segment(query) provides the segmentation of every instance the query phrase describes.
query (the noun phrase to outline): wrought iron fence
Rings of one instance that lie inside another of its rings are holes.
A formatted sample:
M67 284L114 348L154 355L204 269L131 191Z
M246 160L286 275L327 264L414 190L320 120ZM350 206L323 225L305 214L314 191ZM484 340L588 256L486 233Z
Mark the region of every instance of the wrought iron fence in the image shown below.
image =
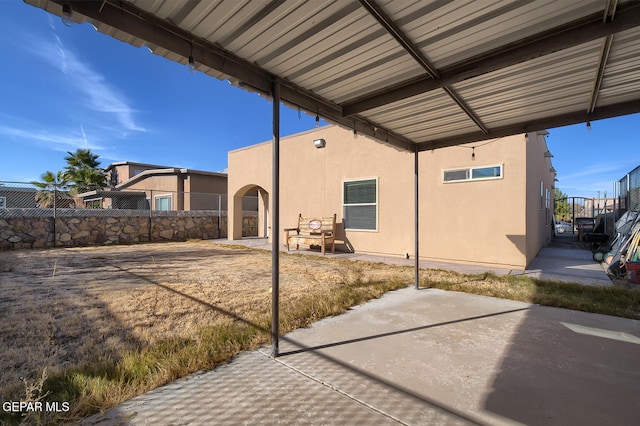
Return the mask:
M592 198L576 197L568 197L555 200L555 212L556 228L559 226L567 226L561 232L571 231L575 232L575 219L584 218L595 218L602 217L607 227L607 233L612 234L613 224L625 211L640 211L640 165L633 170L618 181L614 183L614 191L613 197L607 197L606 192L603 193L603 197Z
M591 216L589 211L587 213L585 199L581 197L565 197L567 198L555 199L555 215L557 221L569 222L571 223L575 217L582 217Z

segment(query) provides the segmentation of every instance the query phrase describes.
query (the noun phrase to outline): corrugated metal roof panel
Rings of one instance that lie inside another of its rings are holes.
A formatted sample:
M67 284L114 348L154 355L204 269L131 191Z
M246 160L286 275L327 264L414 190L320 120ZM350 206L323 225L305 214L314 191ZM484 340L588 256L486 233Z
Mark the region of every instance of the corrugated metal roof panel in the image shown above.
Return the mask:
M615 35L598 98L597 106L602 106L609 105L640 98L640 29L635 29Z
M226 38L236 33L239 27L244 21L246 16L252 16L260 10L263 6L262 2L252 2L249 0L240 0L233 2L219 0L210 2L200 2L204 10L194 9L185 19L184 26L191 29L194 34L202 38L226 47Z
M595 77L594 66L598 62L601 42L597 41L549 55L457 84L455 88L489 127L498 126L511 122L519 116L525 115L533 117L532 111L537 109L536 103L547 105L541 111L550 110L568 112L577 108L587 110Z
M186 65L190 47L204 57L195 57L198 70L253 91L267 93L274 77L287 88L285 102L313 112L320 111L331 119L346 125L351 121L368 134L377 133L372 128L382 126L387 135L397 136L397 146L442 139L466 141L533 127L548 123L554 113L563 117L558 124L590 119L587 113L596 79L604 36L599 28L611 28L615 34L593 116L602 117L640 111L640 28L640 10L639 2L619 0L613 21L604 19L606 0L490 0L475 3L464 0L365 0L315 1L279 0L266 1L244 0L136 0L104 3L68 2L88 15L99 30L136 46L147 45L157 54ZM52 13L61 15L61 4L45 0L25 0ZM427 76L427 67L451 77L450 89ZM359 104L349 109L352 116L341 116L344 107ZM73 14L76 21L86 20L81 14ZM556 49L555 38L563 41ZM421 54L427 63L419 64ZM492 67L483 67L488 60Z
M324 8L313 18L314 26L298 26L281 39L278 47L267 52L262 52L261 56L256 62L266 67L282 69L283 74L290 78L292 73L303 64L331 50L342 48L348 39L358 34L359 30L358 22L362 20L366 14L359 4L350 2L339 2Z
M465 130L470 132L478 128L442 90L433 92L417 96L407 100L395 103L393 108L380 108L371 112L368 117L373 122L388 127L393 128L402 135L413 140L420 142L435 138L448 137L453 135L457 131Z
M376 64L362 64L355 62L350 68L335 72L335 68L330 68L324 71L321 76L315 76L314 81L317 85L306 84L314 91L338 103L369 92L377 87L381 87L393 84L398 78L407 79L422 75L421 70L416 68L411 58L389 62L384 59L379 60ZM305 86L305 80L295 80L294 83Z
M554 27L566 23L602 10L603 0L540 0L536 1L526 0L498 1L494 0L481 2L455 1L431 2L418 2L419 8L403 10L405 17L400 11L396 12L403 28L411 38L436 65L440 68ZM392 4L398 6L404 2L398 2L388 5L392 11Z
M263 49L259 40L252 40L246 46L252 45L248 58L263 65L268 70L336 102L348 99L355 93L366 93L384 82L389 84L399 77L408 78L422 74L424 71L392 37L378 25L376 21L362 9L351 6L345 8L353 11L340 27L330 25L300 42L301 46L285 51L280 51L282 46L286 46L298 35L308 32L315 21L316 10L311 11L314 19L302 15L292 17L287 36L274 39L273 47L281 53L275 58L268 49ZM340 16L348 3L339 2L323 11L329 14ZM326 16L322 14L316 20L323 21Z
M240 56L251 61L254 60L253 56L262 51L271 51L280 38L296 28L304 25L308 18L316 14L324 5L320 2L284 2L273 8L264 8L258 12L259 19L252 21L250 26L244 27L245 29L227 42L226 47Z

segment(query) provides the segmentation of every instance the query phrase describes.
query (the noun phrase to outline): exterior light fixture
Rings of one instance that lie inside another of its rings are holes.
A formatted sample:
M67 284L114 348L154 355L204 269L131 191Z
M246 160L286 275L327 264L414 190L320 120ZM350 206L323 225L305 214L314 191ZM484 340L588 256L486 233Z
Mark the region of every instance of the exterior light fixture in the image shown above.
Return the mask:
M590 121L587 121L586 126L588 131L592 130L591 129L591 125Z
M195 61L193 54L193 43L191 43L190 46L190 54L188 58L188 71L191 73L195 73L196 70Z
M326 144L326 141L323 139L317 139L313 141L314 145L317 149L325 148Z
M72 27L74 23L72 18L73 12L70 4L63 4L62 7L62 13L61 20L64 25L68 27Z
M548 151L547 150L544 154L545 159L546 158L550 158L554 157L553 154Z

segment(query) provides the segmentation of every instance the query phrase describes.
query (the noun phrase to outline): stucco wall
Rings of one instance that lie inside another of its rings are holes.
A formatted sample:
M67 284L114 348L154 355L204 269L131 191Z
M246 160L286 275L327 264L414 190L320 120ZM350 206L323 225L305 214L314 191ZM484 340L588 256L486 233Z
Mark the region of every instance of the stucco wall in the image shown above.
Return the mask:
M444 148L420 153L421 218L421 244L427 257L438 260L457 261L520 268L526 266L526 201L525 184L526 158L524 150L524 135L518 135L509 137L460 146ZM444 183L444 171L453 169L502 166L502 179L473 180Z
M174 174L167 174L165 175L150 176L146 178L127 186L127 190L137 191L148 190L149 188L153 188L153 197L151 201L151 207L154 211L156 208L156 198L162 196L167 196L171 197L171 206L172 210L184 210L184 194L178 191L183 191L182 177Z
M526 144L528 166L526 187L528 203L526 212L527 224L527 245L526 249L527 263L532 262L540 249L550 241L553 229L552 221L555 193L555 174L551 172L552 168L551 158L544 155L549 151L544 137L541 133L529 132ZM542 186L542 200L541 197L541 182ZM547 193L549 198L547 203Z
M541 167L539 163L527 164L529 154L523 134L465 145L421 152L419 156L420 220L420 258L483 264L523 269L543 244L544 224L530 220L529 204L539 202L538 198L531 199L528 170ZM338 222L338 239L346 243L337 249L400 256L414 253L414 154L385 145L337 126L328 126L281 139L281 195L280 236L283 228L295 226L298 214L326 216L336 213ZM256 185L271 194L271 142L229 152L229 196L233 197ZM378 200L378 225L375 231L343 230L343 184L345 180L377 178ZM502 165L503 175L502 179L443 183L443 170L448 169L491 166ZM238 229L233 236L234 208L230 202L230 235L238 239ZM314 148L313 139L326 139L326 148ZM535 172L535 176L545 176L544 168Z

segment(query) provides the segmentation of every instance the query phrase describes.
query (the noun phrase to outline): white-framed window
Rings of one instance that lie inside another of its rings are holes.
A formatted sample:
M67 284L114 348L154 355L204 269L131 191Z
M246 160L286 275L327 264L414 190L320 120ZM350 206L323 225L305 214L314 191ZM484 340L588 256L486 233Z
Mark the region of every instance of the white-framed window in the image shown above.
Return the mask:
M171 211L172 209L172 195L168 194L170 195L159 195L154 197L155 201L155 210L158 211Z
M545 205L546 209L549 209L550 207L550 193L549 189L545 189Z
M443 183L478 180L484 180L501 179L503 176L503 165L491 165L493 166L473 167L445 170L443 171Z
M344 228L351 230L377 231L378 213L378 182L377 178L361 179L343 181L343 216L345 223Z
M548 225L550 224L550 193L549 189L545 189L545 207L546 211L545 216L545 224Z
M6 205L6 197L4 196L0 196L0 208L7 208Z
M103 198L86 198L88 199L84 199L85 208L92 209L98 209L102 208L103 200Z

